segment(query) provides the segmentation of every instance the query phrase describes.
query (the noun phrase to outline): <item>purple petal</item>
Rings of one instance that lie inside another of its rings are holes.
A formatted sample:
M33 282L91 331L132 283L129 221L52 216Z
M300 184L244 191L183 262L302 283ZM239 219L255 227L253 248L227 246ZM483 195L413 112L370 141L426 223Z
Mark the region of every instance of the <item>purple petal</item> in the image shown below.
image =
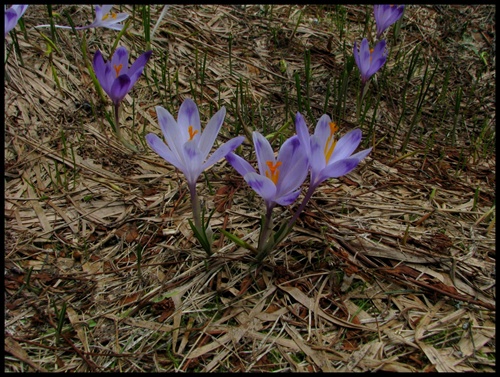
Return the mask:
M115 19L113 19L117 22L120 22L126 20L129 16L129 14L127 13L117 13Z
M265 172L269 170L268 165L267 167L267 162L271 162L274 164L276 162L273 150L268 140L258 132L254 131L252 136L258 163L259 173L265 176Z
M236 171L243 177L247 174L250 173L256 173L255 169L245 160L241 157L237 155L234 153L230 152L225 156L227 160Z
M244 178L245 180L253 190L267 202L275 202L276 187L270 179L255 172L252 172L245 175Z
M385 30L394 23L402 16L404 9L404 5L399 6L393 5L374 5L374 14L376 22L377 28L377 38L379 39Z
M311 180L314 180L314 178L326 165L324 150L324 146L323 141L318 139L316 135L312 135L311 138L311 155L309 160L309 164L311 172Z
M115 24L108 24L98 25L94 25L94 27L95 27L99 26L108 28L114 30L121 31L123 29L124 25L123 24L115 23L117 24L113 23Z
M184 166L179 160L172 152L168 146L155 134L150 133L145 136L147 142L151 149L157 153L161 157L165 160L173 165L178 169L183 172Z
M97 50L94 56L93 61L93 68L96 76L102 88L108 93L110 90L110 85L108 85L109 81L107 78L106 69L106 65L103 58L102 53L98 50Z
M110 62L106 62L105 65L105 69L103 77L103 81L104 81L102 86L108 95L111 95L111 88L116 79L115 73L114 69L111 68L111 66Z
M106 14L111 10L112 6L113 5L103 5L102 7L98 5L95 5L96 19L101 20L104 16Z
M320 173L318 181L316 184L318 184L326 179L339 177L348 174L371 152L372 148L368 148L353 155L349 158L337 161L329 165Z
M362 135L362 131L359 129L354 129L349 132L339 139L331 156L328 163L336 162L335 161L346 158L351 156L351 155L358 146L361 140Z
M281 196L278 198L276 200L277 203L283 206L286 206L292 204L296 200L300 193L300 190L296 190L296 191L286 194L288 195Z
M19 20L23 15L28 7L28 5L12 5L9 9L5 10L5 37L7 37L8 33L13 29L14 29L17 24Z
M128 75L130 76L131 82L131 87L133 87L142 74L144 68L152 54L151 50L144 53L137 58L128 71Z
M366 73L370 67L371 61L370 56L371 58L371 55L368 41L365 37L361 42L360 51L360 59L361 65L360 70L363 74L367 74Z
M171 114L167 110L160 106L156 106L156 110L159 124L165 139L168 145L172 151L179 161L182 161L184 153L182 145L188 140L187 134L187 130L180 130L177 123ZM185 131L184 133L181 131Z
M192 141L189 141L184 144L183 148L184 152L184 159L183 159L185 170L184 168L184 173L189 184L195 184L198 178L203 170L202 165L203 161L203 157L200 152L196 144Z
M10 8L9 9L5 11L5 37L7 37L8 33L16 26L18 21L18 17L17 13L14 9Z
M317 123L314 134L323 146L325 145L328 139L328 138L331 134L331 129L330 127L331 119L327 114L323 114Z
M308 155L309 157L311 153L310 142L310 137L308 129L304 119L303 115L298 112L297 112L295 120L296 130L297 135L303 148L305 149L307 157Z
M213 165L235 149L244 141L245 137L241 136L232 139L228 141L218 148L207 160L203 165L203 171L209 168ZM203 156L203 152L202 153Z
M187 141L190 137L188 130L190 126L192 126L192 130L197 132L197 138L201 132L201 126L198 108L194 101L190 98L186 98L181 105L179 111L177 119L178 126L182 131Z
M385 64L386 60L387 59L383 56L379 56L379 57L373 59L372 64L370 67L370 69L365 74L368 80L371 76L372 76Z
M326 166L320 173L315 184L318 184L329 178L337 178L341 176L345 175L349 173L356 168L360 161L359 159L355 158L350 158L346 159L340 160Z
M117 77L124 74L128 74L128 58L129 54L127 49L125 47L121 46L115 50L115 51L112 57L111 62L111 66L115 72L115 77Z
M386 43L386 41L385 40L381 40L375 45L373 53L374 56L380 56L385 55Z
M360 72L361 78L363 83L367 81L370 78L367 75L371 63L370 58L370 52L368 42L366 38L364 38L361 43L358 53L356 42L354 45L354 58Z
M353 154L350 158L355 159L359 159L357 160L361 161L371 152L372 148L371 147L366 149L356 153L357 154Z
M115 17L110 19L109 17L105 22L106 23L105 27L111 28L118 27L122 28L124 26L122 25L115 25L113 24L117 24L125 20L129 17L129 14L127 13L115 13Z
M282 163L279 169L280 174L277 184L277 196L288 194L289 192L297 189L303 182L307 176L308 172L308 158L305 150L301 145L298 136L293 136L285 141L280 149L277 160Z
M108 94L112 100L115 105L119 105L122 100L129 91L130 87L130 78L126 75L120 75L113 83Z
M12 9L16 11L19 20L22 16L23 16L28 7L28 5L13 5L8 9Z
M378 42L374 49L373 53L372 54L371 64L369 68L366 73L366 76L370 77L374 74L385 64L386 58L386 52L385 50L386 42L387 41L383 40L379 42Z
M225 107L222 107L209 121L202 134L200 138L199 146L201 153L205 156L207 156L214 144L216 138L223 123L225 117L226 111Z
M282 196L288 193L297 189L302 185L306 178L308 173L308 159L304 157L298 159L296 164L288 172L284 172L283 176L278 183L278 196Z

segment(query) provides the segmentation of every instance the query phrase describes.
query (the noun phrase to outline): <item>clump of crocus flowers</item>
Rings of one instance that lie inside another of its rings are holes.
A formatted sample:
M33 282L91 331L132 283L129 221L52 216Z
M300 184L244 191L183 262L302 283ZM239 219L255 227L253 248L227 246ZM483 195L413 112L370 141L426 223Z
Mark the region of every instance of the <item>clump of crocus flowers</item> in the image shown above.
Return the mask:
M190 222L193 232L207 253L211 254L212 234L208 223L209 219L205 221L196 190L196 184L201 173L225 157L228 162L263 200L265 205L265 213L262 217L260 233L257 248L251 245L224 230L220 230L236 243L254 252L256 259L260 262L287 236L316 189L321 183L330 178L337 178L351 172L370 153L371 148L354 153L361 141L361 129L355 129L338 139L338 126L325 114L319 120L313 134L309 136L309 131L302 114L296 113L296 134L284 141L276 156L269 141L257 131L253 132L252 137L257 159L258 171L246 160L233 152L245 140L242 135L229 140L208 157L224 119L226 113L224 106L212 117L202 132L198 109L194 101L188 98L180 106L177 122L167 110L160 106L156 107L159 123L165 142L153 133L146 135L146 142L157 154L180 170L185 175L190 193L194 224ZM274 231L273 210L277 205L286 206L293 204L301 194L303 184L310 172L309 187L296 211Z
M198 109L192 100L186 99L180 109L177 123L166 109L157 106L158 119L167 144L163 143L155 134L147 134L146 139L150 147L166 160L171 163L185 174L191 196L194 224L190 222L193 232L206 251L211 255L211 232L201 210L196 191L196 181L201 173L223 157L228 161L254 191L263 199L265 206L265 213L262 217L257 248L224 230L220 231L233 241L255 253L257 261L262 261L287 236L319 185L327 179L340 177L349 173L371 152L370 148L354 153L361 141L362 133L360 129L354 129L338 139L338 126L326 113L318 120L314 133L310 135L303 116L298 112L295 118L296 134L285 141L276 156L269 141L259 132L253 132L252 137L257 159L258 171L247 161L233 152L244 140L238 137L231 140L218 149L211 157L205 160L222 124L226 109L219 110L210 121L205 132L201 135ZM353 51L354 59L360 72L362 88L358 110L359 116L360 105L367 90L370 78L385 64L387 55L385 40L378 41L371 49L368 40L364 38L359 47L355 41ZM404 7L376 6L374 11L377 24L377 36L381 36L388 26L397 21ZM280 224L277 229L273 221L273 210L277 205L286 206L293 204L300 195L302 186L307 177L310 172L309 186L301 202L291 217ZM211 135L205 141L205 134ZM202 150L197 147L203 145Z
M362 133L360 129L354 129L339 139L337 135L338 127L326 114L319 119L313 135L309 134L303 115L298 112L295 119L297 135L292 136L283 143L276 159L268 140L257 132L252 133L259 170L258 174L248 162L233 153L229 153L226 157L228 161L243 177L252 189L264 199L266 211L261 223L261 229L258 242L256 259L261 262L291 231L296 221L317 188L321 183L330 178L337 178L351 172L370 153L371 148L353 154L361 142ZM292 216L281 224L276 232L273 232L272 210L277 204L285 206L294 203L300 194L301 187L306 178L310 172L309 186L300 204Z

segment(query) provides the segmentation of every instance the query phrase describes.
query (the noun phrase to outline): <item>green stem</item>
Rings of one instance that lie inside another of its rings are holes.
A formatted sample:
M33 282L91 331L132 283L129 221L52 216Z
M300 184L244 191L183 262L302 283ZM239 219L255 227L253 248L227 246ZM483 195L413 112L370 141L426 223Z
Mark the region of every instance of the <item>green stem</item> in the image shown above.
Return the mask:
M305 195L303 200L286 226L283 231L277 233L279 234L274 240L273 247L279 244L291 231L300 214L302 213L305 207L312 196L313 193L318 185L310 185L308 190Z
M258 254L256 258L258 262L261 262L264 258L269 252L269 247L274 245L270 238L272 229L272 212L275 205L268 205L266 210L266 214L264 218L258 244Z
M285 235L289 233L300 215L304 209L306 205L310 199L317 186L318 185L310 185L300 205L288 223L287 228Z
M200 201L199 201L196 189L196 182L192 184L188 182L188 184L190 192L193 217L196 229L203 235L204 231L201 220L201 208Z
M361 117L361 113L363 102L368 91L368 87L369 81L366 82L361 84L361 94L362 95L358 96L357 110L357 117L358 121L359 121Z
M120 106L119 104L115 104L114 106L115 124L115 132L120 141L124 141L123 140L121 133L119 117Z

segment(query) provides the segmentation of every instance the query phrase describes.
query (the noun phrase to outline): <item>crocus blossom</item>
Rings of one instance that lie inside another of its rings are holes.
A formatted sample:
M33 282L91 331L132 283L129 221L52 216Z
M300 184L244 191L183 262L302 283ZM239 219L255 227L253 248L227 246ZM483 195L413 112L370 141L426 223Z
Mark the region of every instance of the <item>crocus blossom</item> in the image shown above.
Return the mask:
M85 26L75 27L76 30L80 30L101 27L107 28L115 30L122 30L124 25L120 23L128 18L130 14L124 13L119 13L111 12L112 5L101 5L103 6L95 5L95 20L90 24ZM54 25L58 28L72 29L72 27L68 26ZM40 25L36 27L49 27L48 23L47 25Z
M23 15L27 9L28 5L12 5L9 9L5 9L5 37L7 37L8 33L16 26L19 20Z
M386 41L382 40L377 43L373 49L369 48L368 40L364 38L361 43L359 50L355 41L353 51L355 61L361 74L362 84L364 85L370 78L374 74L386 63Z
M327 179L340 177L349 173L369 154L372 148L366 149L357 153L353 154L361 142L362 133L360 129L355 129L349 132L337 140L337 135L338 127L330 118L327 114L323 115L319 120L317 124L313 135L309 135L308 129L302 114L296 113L296 129L297 135L306 152L309 157L309 167L311 172L310 183L310 188L314 189L321 183Z
M245 180L254 191L264 199L268 213L276 204L285 205L292 204L297 198L300 193L300 187L306 178L308 171L308 160L304 148L302 148L299 138L295 135L285 141L281 147L276 158L272 148L268 140L256 131L252 133L259 170L258 174L248 162L234 153L230 153L225 157L237 172L242 175Z
M156 135L152 133L145 136L148 144L157 154L183 172L191 189L195 187L197 179L202 173L240 145L244 140L243 136L236 137L228 141L214 151L212 155L208 157L225 117L226 111L224 106L211 118L202 132L198 108L193 100L186 98L180 107L177 122L167 110L160 106L156 107L159 122L166 144Z
M102 54L99 50L95 53L93 61L93 67L97 78L103 89L109 96L112 100L115 106L118 106L125 96L133 87L141 75L146 64L151 56L152 51L148 51L139 56L129 68L128 63L129 52L125 47L122 46L117 48L111 59L105 63Z
M374 15L376 23L377 39L379 39L387 28L396 22L402 16L404 9L404 5L374 5Z

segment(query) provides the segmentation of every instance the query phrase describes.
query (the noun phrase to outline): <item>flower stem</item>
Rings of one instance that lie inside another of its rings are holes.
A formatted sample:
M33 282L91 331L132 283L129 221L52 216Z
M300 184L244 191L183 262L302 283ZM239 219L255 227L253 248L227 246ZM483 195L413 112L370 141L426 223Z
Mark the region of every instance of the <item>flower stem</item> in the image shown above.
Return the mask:
M189 188L191 197L191 201L194 223L194 225L190 220L189 223L195 236L209 256L212 255L212 250L211 252L213 237L213 233L209 226L209 219L205 220L201 210L201 206L196 190L196 182L191 182L193 183L188 183Z
M313 193L318 185L310 185L308 190L305 195L303 200L298 208L292 217L289 221L285 228L274 241L273 247L279 244L291 231L300 214L302 213L305 207L312 196Z
M256 258L258 262L261 262L266 255L290 233L295 223L309 201L318 184L310 185L300 205L286 226L286 227L276 238L272 237L272 213L273 207L268 207L264 221L259 239L258 249L258 253Z
M269 252L269 246L274 246L274 243L270 240L272 228L272 213L274 206L272 205L268 205L266 210L266 214L264 218L260 235L258 245L258 254L256 258L258 262L261 262L264 258Z
M120 141L122 141L122 139L120 127L119 114L120 108L119 104L115 105L114 106L115 124L115 132Z
M191 203L193 215L193 217L196 229L201 233L203 232L203 228L201 220L201 208L200 201L199 201L196 189L196 183L191 184L191 183L188 184L189 188L191 197Z
M300 215L304 209L306 205L310 199L317 186L318 185L310 185L300 205L290 220L287 225L287 229L285 233L285 235L289 233Z
M361 92L359 96L358 95L357 105L357 109L356 113L358 122L361 116L361 111L364 98L366 93L367 87L366 83L364 82L362 82L361 87Z

